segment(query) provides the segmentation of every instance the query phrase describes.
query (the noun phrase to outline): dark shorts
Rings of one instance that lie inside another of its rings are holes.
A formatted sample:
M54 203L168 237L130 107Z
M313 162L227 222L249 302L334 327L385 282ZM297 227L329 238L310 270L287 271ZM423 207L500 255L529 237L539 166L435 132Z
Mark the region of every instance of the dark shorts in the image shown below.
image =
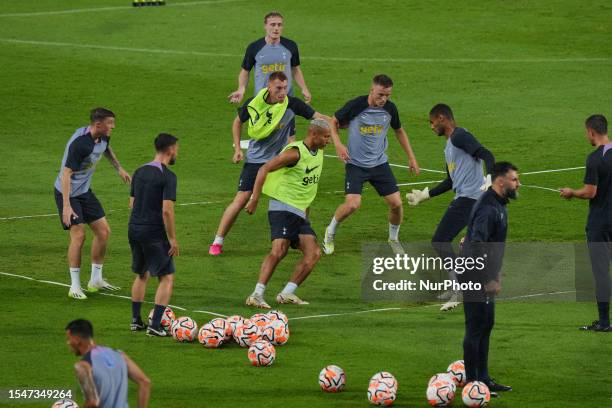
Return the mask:
M386 196L399 191L396 180L388 163L381 164L372 168L366 168L347 163L345 166L346 173L345 180L345 194L362 194L362 190L364 182L370 182L380 196Z
M244 192L248 191L252 191L253 189L258 171L265 163L245 163L241 172L238 187L238 191Z
M70 203L73 211L77 214L78 218L72 220L72 225L81 224L89 224L104 217L105 213L101 204L95 195L90 189L86 193L70 198ZM56 189L54 189L55 195L55 200L60 218L60 222L65 231L70 228L65 226L62 219L63 207L63 194Z
M299 235L312 235L316 238L316 234L312 228L309 221L297 215L287 211L269 211L268 216L271 233L271 240L280 239L288 239L291 243L291 247L295 249L299 247Z
M172 257L168 255L170 244L162 227L160 228L154 228L129 225L128 232L128 236L132 254L132 271L137 274L141 275L148 271L150 275L157 277L174 273L175 269Z

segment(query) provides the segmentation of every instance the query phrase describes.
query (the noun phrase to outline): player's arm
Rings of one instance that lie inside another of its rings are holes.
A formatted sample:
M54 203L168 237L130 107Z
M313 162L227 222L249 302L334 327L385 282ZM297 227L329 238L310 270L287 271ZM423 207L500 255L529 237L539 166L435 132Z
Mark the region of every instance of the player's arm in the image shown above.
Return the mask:
M447 177L435 187L431 190L427 187L422 190L417 190L413 189L411 193L407 193L406 197L409 204L415 206L419 204L420 202L425 201L431 198L444 193L452 188L452 180L450 177L447 165L446 169Z
M399 129L394 129L396 137L402 148L405 152L409 160L409 165L410 171L414 172L416 175L420 174L420 168L417 161L411 146L407 135L403 127L397 128Z
M108 145L106 150L104 154L116 170L123 181L127 183L131 183L131 177L129 173L123 169L119 162L110 145Z
M170 256L179 256L179 248L176 236L174 202L173 200L163 200L163 206L162 211L164 224L170 245L171 246L168 252Z
M243 158L243 153L240 144L242 128L242 122L239 115L237 115L232 124L232 136L233 140L234 152L232 159L232 163L239 163Z
M244 96L249 81L249 77L250 71L246 70L242 68L239 73L238 78L238 86L237 90L231 93L228 97L230 103L240 103Z
M64 167L62 172L61 185L63 205L62 218L62 223L68 227L72 224L72 220L78 218L78 216L73 210L70 203L71 182L71 177L73 173L72 169L68 167Z
M497 211L491 207L486 206L480 208L474 215L472 223L472 230L470 242L472 250L472 257L475 259L480 258L485 260L485 266L482 272L486 292L492 294L497 294L501 289L500 285L499 274L501 266L501 261L500 257L503 256L503 251L499 253L499 245L504 245L501 243L494 243L490 242L496 227L496 221L499 217Z
M83 406L85 408L93 408L99 406L99 397L93 377L92 368L90 364L85 361L80 361L75 364L75 373L85 399Z
M584 185L581 189L561 188L560 193L561 197L568 199L574 198L574 197L582 199L591 199L595 197L597 192L597 185L588 184L584 184Z
M312 98L311 94L305 82L304 76L302 71L299 65L291 67L293 78L300 88L303 96L306 103L310 103Z
M336 116L332 116L330 124L331 137L335 147L337 155L339 159L346 163L350 158L347 147L343 144L340 138L339 133L340 123Z
M126 363L128 371L128 378L137 383L138 389L138 408L146 408L150 397L151 385L151 381L146 375L142 369L130 358L124 353L122 353L123 358Z
M250 214L254 213L257 207L264 183L269 172L277 170L281 168L296 164L300 158L300 154L298 148L293 148L283 152L279 155L269 161L260 168L258 172L250 199L245 208L246 212Z

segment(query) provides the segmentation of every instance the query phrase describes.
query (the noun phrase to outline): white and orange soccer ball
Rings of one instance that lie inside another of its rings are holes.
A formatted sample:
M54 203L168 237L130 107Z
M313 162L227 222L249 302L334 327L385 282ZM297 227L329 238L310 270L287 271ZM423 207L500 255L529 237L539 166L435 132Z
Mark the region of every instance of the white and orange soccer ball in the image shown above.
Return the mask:
M258 327L260 332L264 331L263 330L267 325L270 321L270 319L268 315L263 313L258 313L251 316L249 320L253 323Z
M372 376L370 380L370 384L372 384L372 382L383 382L390 387L393 391L393 392L397 393L398 387L398 383L396 379L391 373L384 371L376 373Z
M192 342L196 337L198 333L198 325L192 318L184 316L177 319L173 322L171 329L171 333L174 339L180 342Z
M466 377L464 362L463 360L457 360L449 365L447 369L448 374L450 375L453 381L457 387L462 387L465 385Z
M463 402L467 407L474 408L484 407L487 406L490 400L490 393L489 389L485 383L478 381L474 381L466 384L463 389L462 394L462 398Z
M228 322L228 327L227 332L228 340L232 340L231 339L238 324L241 324L245 319L241 316L237 315L233 315L226 318L227 324Z
M451 377L447 374L435 374L430 380L426 391L426 395L429 405L436 407L446 407L452 404L455 397L456 387Z
M266 325L261 332L261 338L270 342L275 345L283 345L288 341L289 337L289 326L281 320L273 320Z
M341 391L344 389L346 382L346 376L344 370L338 366L334 365L328 365L320 371L318 380L321 388L324 392L336 393Z
M79 408L78 404L74 401L70 399L61 399L54 402L51 408Z
M250 346L248 350L248 358L253 366L268 366L272 365L275 360L275 347L269 342L261 339L253 342Z
M224 342L228 323L227 323L225 319L216 318L202 326L198 333L198 340L204 347L209 348L217 348L221 346Z
M273 310L266 313L266 314L269 318L272 321L277 320L281 320L286 324L288 324L288 317L282 312L277 310Z
M241 347L248 347L260 337L259 327L248 319L246 319L241 322L237 324L233 334L233 338L236 343Z
M386 382L374 380L375 381L370 381L367 393L368 401L374 405L383 406L389 406L393 404L396 398L396 392Z
M171 328L172 324L176 318L175 314L170 307L166 307L162 315L161 321L161 325L164 330L169 333L171 332ZM148 316L148 325L152 327L152 322L154 311L152 308Z

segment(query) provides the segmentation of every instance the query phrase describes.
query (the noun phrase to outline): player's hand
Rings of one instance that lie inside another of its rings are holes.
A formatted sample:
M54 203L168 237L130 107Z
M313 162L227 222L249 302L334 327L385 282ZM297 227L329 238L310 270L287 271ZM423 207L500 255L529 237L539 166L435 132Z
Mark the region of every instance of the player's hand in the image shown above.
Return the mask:
M560 196L564 198L569 200L569 199L573 198L573 190L570 188L562 188L558 191L560 191Z
M421 202L428 200L430 197L429 192L429 188L427 187L423 190L415 190L413 189L411 193L407 193L406 196L407 202L408 200L409 205L415 206L417 205Z
M237 90L229 95L228 98L228 99L230 103L234 103L236 104L241 102L244 96L245 91Z
M480 188L481 191L485 191L489 189L490 186L491 188L492 182L491 176L492 175L488 174L484 177L483 184Z
M499 294L500 290L501 290L501 286L500 282L496 280L493 280L485 284L485 291L487 294L491 294L495 295Z
M347 148L342 144L339 144L336 148L336 152L339 159L346 163L350 160L350 156L349 156Z
M169 240L170 246L170 248L168 252L168 255L174 257L179 256L179 247L178 243L176 239L171 239Z
M129 173L122 168L121 167L118 171L118 173L121 178L125 183L130 184L131 184L131 177Z
M235 150L232 160L233 163L236 164L241 162L243 158L243 153L241 149L236 149L238 150Z
M409 168L410 172L414 173L415 175L419 175L420 173L420 167L416 159L411 159L413 160L409 160Z
M254 213L255 213L258 203L258 199L253 199L251 196L251 198L247 203L245 207L245 211L249 214L251 215Z
M304 98L305 103L310 104L311 100L312 100L312 96L308 88L304 88L303 90L302 88L302 94Z
M72 220L77 219L78 215L74 212L71 206L64 206L62 213L62 220L64 224L66 227L70 227L72 223Z

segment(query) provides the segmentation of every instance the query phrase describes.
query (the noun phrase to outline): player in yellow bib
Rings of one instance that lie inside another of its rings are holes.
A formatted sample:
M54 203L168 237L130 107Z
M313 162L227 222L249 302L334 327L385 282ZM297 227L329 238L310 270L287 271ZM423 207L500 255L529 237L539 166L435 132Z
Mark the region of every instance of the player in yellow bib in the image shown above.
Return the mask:
M310 124L307 137L303 140L288 144L279 155L265 164L259 169L251 197L245 208L250 215L255 212L262 192L270 197L268 216L271 230L272 248L262 263L258 282L253 293L246 300L246 305L267 309L271 308L264 299L264 290L276 267L288 252L289 247L299 249L303 254L286 286L276 297L277 302L283 304L309 304L295 295L295 291L311 272L322 255L316 240L316 235L310 225L307 215L308 209L316 196L323 165L323 149L329 142L331 135L330 125L323 119L314 119Z

